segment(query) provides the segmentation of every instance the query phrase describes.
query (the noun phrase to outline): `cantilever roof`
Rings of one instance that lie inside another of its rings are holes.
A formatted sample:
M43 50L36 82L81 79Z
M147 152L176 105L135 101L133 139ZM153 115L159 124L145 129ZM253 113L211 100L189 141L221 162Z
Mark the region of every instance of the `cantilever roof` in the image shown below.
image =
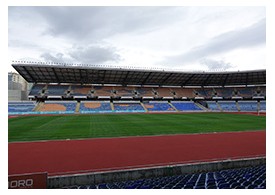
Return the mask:
M156 85L179 86L217 86L240 85L255 85L266 84L266 70L241 71L229 72L183 72L175 71L153 70L129 69L104 67L86 66L59 65L39 64L30 64L14 63L12 65L25 80L32 83L68 83L91 84L110 84L133 85Z

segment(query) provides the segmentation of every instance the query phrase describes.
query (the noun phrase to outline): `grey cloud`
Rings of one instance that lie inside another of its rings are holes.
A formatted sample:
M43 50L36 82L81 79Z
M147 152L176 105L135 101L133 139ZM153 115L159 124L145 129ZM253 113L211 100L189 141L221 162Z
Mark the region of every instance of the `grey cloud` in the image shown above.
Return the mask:
M49 62L59 62L57 63L64 62L68 62L68 60L63 58L64 54L60 53L58 53L55 55L51 54L47 52L44 53L39 56L46 61Z
M196 61L209 56L225 52L228 52L232 50L240 48L244 48L256 46L261 44L265 44L266 40L266 23L265 19L264 19L246 28L225 33L213 38L207 42L203 45L194 48L187 52L186 53L174 56L168 56L165 60L165 62L174 63L180 63L182 64L194 61Z
M71 52L69 52L70 57L74 59L79 62L84 63L89 63L98 64L110 62L118 62L122 60L121 56L118 53L115 47L108 47L89 45L91 46L85 47L79 47L73 48Z
M28 40L20 40L14 39L16 40L9 40L8 42L8 46L10 47L14 47L29 48L34 48L38 49L39 47L39 49L41 48L37 45L27 41Z
M150 31L166 24L170 24L182 16L177 14L179 10L177 7L34 7L26 7L27 11L32 12L40 18L43 18L43 22L47 23L48 27L44 34L50 34L53 36L66 36L79 41L84 40L91 40L95 42L101 39L118 34L129 33L137 33Z
M231 63L226 62L223 60L216 60L204 58L205 59L200 60L200 63L205 66L206 66L208 70L215 71L219 70L220 71L224 71L234 67Z

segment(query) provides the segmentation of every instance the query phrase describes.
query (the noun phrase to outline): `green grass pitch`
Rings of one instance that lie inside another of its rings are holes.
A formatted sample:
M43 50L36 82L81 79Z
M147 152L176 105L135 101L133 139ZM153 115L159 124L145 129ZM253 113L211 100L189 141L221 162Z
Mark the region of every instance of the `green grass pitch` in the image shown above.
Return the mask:
M266 130L266 116L260 116L222 113L191 113L189 114L104 114L82 115L71 115L41 116L27 116L12 118L9 119L8 130L9 142L20 141L48 140L67 139L80 139L87 138L110 137L137 136L153 135L172 134L208 133L213 132L240 131L255 130Z

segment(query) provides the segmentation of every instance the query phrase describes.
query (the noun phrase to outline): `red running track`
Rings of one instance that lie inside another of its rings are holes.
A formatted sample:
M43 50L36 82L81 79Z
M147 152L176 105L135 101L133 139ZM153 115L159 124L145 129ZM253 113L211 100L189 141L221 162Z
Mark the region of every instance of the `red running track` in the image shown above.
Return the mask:
M51 175L59 175L103 170L133 168L156 165L163 165L194 162L201 162L217 160L259 156L265 156L266 152L266 131L256 131L254 132L219 133L203 134L180 135L160 136L137 137L119 138L108 138L64 141L31 142L19 143L9 143L9 174L16 174L38 172L47 172Z

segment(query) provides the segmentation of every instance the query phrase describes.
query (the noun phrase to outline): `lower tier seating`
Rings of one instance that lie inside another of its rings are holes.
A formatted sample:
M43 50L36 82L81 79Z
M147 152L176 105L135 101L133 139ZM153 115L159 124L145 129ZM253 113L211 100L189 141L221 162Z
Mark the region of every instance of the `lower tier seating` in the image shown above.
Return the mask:
M142 179L131 181L116 182L110 183L93 184L89 185L76 186L64 187L71 189L266 189L266 165L261 165L259 166L251 167L234 169L224 170L214 172L200 173L168 176L146 179Z
M260 110L264 110L265 112L266 108L266 101L261 101L260 104Z
M223 111L238 111L238 109L236 105L236 102L234 101L220 101L218 102Z
M238 102L240 109L240 111L257 111L258 109L258 102L256 101L240 101Z
M157 102L152 103L154 102L150 102L148 103L144 103L144 105L147 109L149 111L175 111L168 103L164 103L160 102L156 103Z
M172 102L172 104L177 110L182 111L191 111L202 110L201 108L197 106L194 102Z
M29 112L33 111L36 105L35 102L9 102L8 105L8 111L9 113L14 112Z
M46 102L45 102L43 106L42 105L40 109L39 110L39 111L44 112L50 112L65 111L74 112L76 108L76 101L74 102L64 102L52 101L48 101Z
M220 110L216 102L214 101L207 101L208 108L211 110L215 110L219 111Z
M114 103L114 110L117 111L145 111L143 107L142 107L140 103Z
M109 102L81 102L80 107L80 112L93 112L106 111L110 111L112 110Z

